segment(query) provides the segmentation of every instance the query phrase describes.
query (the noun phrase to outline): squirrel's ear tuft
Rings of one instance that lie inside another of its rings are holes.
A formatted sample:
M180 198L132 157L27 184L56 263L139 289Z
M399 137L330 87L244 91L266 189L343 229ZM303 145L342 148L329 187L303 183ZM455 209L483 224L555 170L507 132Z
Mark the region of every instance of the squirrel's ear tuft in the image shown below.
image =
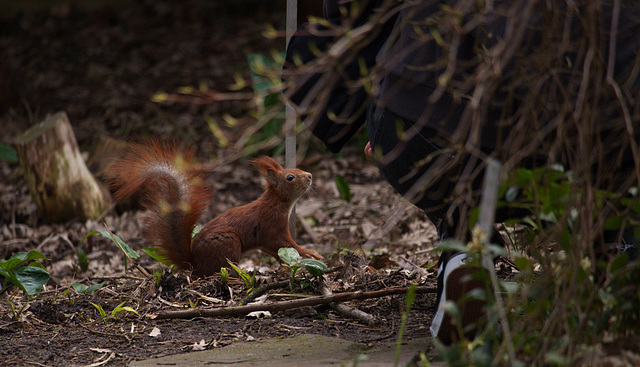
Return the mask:
M266 174L270 169L276 172L281 172L283 168L279 163L272 158L267 156L261 156L251 160L251 163L259 169L261 173Z

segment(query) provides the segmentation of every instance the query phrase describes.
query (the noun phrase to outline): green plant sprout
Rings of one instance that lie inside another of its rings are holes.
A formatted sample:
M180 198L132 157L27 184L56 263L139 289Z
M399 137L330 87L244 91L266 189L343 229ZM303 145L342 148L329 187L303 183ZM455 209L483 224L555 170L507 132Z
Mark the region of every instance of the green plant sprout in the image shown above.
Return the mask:
M123 312L131 312L137 315L139 314L132 308L128 306L124 306L126 301L117 306L112 310L111 314L107 314L101 305L91 302L90 303L96 308L104 322L107 323L111 320L116 318Z
M67 296L68 300L71 305L75 305L78 299L75 297L71 297L75 294L79 294L90 295L96 290L102 287L107 282L100 282L102 283L97 283L90 286L85 285L81 283L74 283L70 285L71 289L67 289L62 292L62 294Z
M298 251L293 248L280 248L278 251L278 255L283 262L282 266L291 269L290 288L292 292L295 287L295 274L303 267L311 274L315 276L321 276L326 272L327 266L321 261L314 259L303 258L299 255Z
M161 282L163 277L165 273L164 269L155 269L153 273L153 277L156 288L160 288Z
M50 277L49 273L40 262L33 260L40 259L47 259L43 254L34 250L27 252L20 252L15 254L8 259L0 260L0 274L5 277L0 294L4 293L12 286L17 286L30 296L37 295ZM28 265L23 264L30 261Z
M17 309L14 303L10 301L7 301L7 302L10 306L12 313L12 320L15 321L19 321L23 311L28 304L26 303L22 305L19 309Z
M255 287L255 274L254 272L251 276L242 270L236 265L234 264L230 261L228 261L229 264L233 269L240 277L243 281L247 289L247 293L250 293Z
M229 277L229 273L228 269L223 267L223 268L220 269L220 279L221 283L226 284L228 281Z
M127 259L136 259L140 257L140 255L123 241L120 237L108 231L92 231L85 236L80 242L81 243L89 237L94 235L99 234L115 243L118 248L125 254L125 268L127 268ZM163 254L163 250L155 247L146 247L141 250L155 260L169 267L174 266ZM192 234L192 238L203 228L200 226L195 226ZM80 257L80 252L78 252L78 256Z
M104 282L94 284L90 286L87 286L81 283L77 283L71 284L71 286L75 292L79 293L80 294L90 295L91 294L96 290L102 287L106 282L102 281Z
M78 246L76 250L76 254L78 258L78 265L79 265L82 272L84 272L88 270L88 256L85 250L80 246Z

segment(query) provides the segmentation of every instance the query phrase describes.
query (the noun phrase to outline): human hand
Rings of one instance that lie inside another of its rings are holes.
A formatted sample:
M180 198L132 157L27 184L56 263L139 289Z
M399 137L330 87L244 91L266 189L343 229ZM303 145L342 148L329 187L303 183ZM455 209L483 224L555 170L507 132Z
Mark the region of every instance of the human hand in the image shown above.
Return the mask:
M371 144L372 143L368 142L365 147L364 150L365 155L371 157L373 156L372 147L371 149Z

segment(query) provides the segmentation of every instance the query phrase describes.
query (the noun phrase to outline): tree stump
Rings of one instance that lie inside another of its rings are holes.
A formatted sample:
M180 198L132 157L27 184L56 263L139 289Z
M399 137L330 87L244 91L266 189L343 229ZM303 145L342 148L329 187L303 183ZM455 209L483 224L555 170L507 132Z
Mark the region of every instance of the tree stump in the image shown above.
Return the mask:
M31 194L46 221L52 223L58 223L70 220L78 220L83 221L97 218L108 206L110 202L110 197L104 186L100 185L88 170L80 153L74 133L66 113L58 112L25 132L16 142L16 148L21 166Z

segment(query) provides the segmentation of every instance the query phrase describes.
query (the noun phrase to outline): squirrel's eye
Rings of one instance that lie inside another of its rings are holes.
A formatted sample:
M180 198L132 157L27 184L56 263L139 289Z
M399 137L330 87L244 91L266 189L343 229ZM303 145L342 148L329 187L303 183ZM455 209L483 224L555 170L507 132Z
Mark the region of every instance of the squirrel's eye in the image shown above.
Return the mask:
M289 174L286 178L287 181L293 181L295 177L293 176L295 175Z

